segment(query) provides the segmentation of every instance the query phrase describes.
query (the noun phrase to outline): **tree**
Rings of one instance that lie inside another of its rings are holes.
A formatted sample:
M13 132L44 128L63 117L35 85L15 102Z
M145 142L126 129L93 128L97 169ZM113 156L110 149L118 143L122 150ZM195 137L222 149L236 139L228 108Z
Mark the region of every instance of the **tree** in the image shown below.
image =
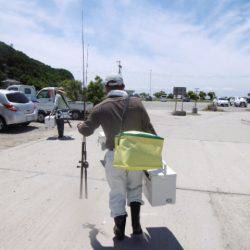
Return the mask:
M168 94L167 98L172 99L174 98L173 94L171 93L169 94Z
M206 93L204 91L200 91L199 94L200 99L204 100L206 96Z
M86 96L87 94L87 100L91 102L95 105L101 102L104 98L105 94L103 84L103 80L98 76L96 76L94 80L95 81L90 81L89 85L87 87L87 91Z
M59 85L63 87L67 94L67 96L70 100L75 101L80 100L80 99L82 95L81 83L80 81L72 80L65 80Z
M166 92L161 90L162 91L157 92L153 94L156 98L161 98L159 97L164 96L168 94Z
M188 91L187 96L192 100L197 100L198 98L198 97L194 91Z
M214 94L216 93L211 91L206 94L210 97L210 100L213 100L214 99L216 95Z
M150 95L144 92L140 93L139 95L142 99L146 99L147 95L148 96Z
M249 98L250 97L250 93L248 93Z
M0 41L0 81L7 78L11 78L19 81L24 84L30 85L34 85L36 88L40 89L44 87L51 86L59 86L59 82L60 83L65 80L74 80L73 75L69 71L62 69L56 69L42 63L29 57L23 53L14 49L6 44Z

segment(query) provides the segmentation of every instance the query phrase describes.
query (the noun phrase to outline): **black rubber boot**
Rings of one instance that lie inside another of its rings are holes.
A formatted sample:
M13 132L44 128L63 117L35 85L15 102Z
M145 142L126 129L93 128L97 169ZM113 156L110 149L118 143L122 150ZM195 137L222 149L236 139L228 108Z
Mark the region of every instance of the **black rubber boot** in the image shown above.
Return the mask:
M114 218L115 225L114 228L114 233L116 237L119 241L123 240L125 235L125 231L126 219L127 215L121 215L123 216L118 216Z
M131 213L132 225L133 231L133 235L138 235L142 234L142 229L140 223L140 209L141 203L139 202L132 202L130 203Z

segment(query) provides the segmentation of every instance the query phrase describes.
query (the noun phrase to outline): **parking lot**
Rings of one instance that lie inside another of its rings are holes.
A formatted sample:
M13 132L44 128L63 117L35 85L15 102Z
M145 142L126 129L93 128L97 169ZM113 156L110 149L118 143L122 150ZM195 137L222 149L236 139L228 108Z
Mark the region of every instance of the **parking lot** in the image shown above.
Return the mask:
M35 141L42 139L51 137L52 138L57 136L57 132L56 130L54 131L46 130L44 125L45 124L36 122L32 122L29 126L26 127L22 126L10 126L6 132L0 133L0 150L20 145L24 143ZM70 131L72 130L67 123L66 125L65 123L65 132ZM77 123L77 121L71 121L72 126L75 128Z
M167 162L177 173L177 197L176 204L159 207L151 207L145 198L145 204L142 209L142 226L146 235L146 239L136 240L130 237L131 227L129 217L126 231L127 239L119 245L112 240L113 234L112 230L113 222L109 216L108 199L108 188L103 168L100 162L104 155L97 143L97 133L87 139L88 160L90 165L89 172L89 199L79 200L79 171L76 167L77 163L80 158L81 144L81 137L76 130L77 121L73 121L73 128L69 128L67 124L65 134L70 136L72 140L64 141L54 140L57 131L45 131L43 124L33 123L25 129L12 128L6 133L0 135L0 187L1 191L0 202L0 240L1 244L0 249L148 249L245 249L249 249L250 243L250 160L249 156L250 148L250 109L230 107L223 108L226 112L209 112L199 111L199 115L188 115L184 117L171 116L171 112L175 103L148 102L144 104L158 133L165 138L163 157ZM185 103L184 109L190 114L193 103ZM203 109L207 104L198 104L199 110Z
M15 146L32 141L35 141L46 138L56 136L57 134L56 130L54 131L50 131L46 130L43 123L33 122L27 127L17 126L10 126L6 132L0 134L0 150ZM144 102L145 107L150 110L159 110L166 111L170 112L174 110L175 106L175 102ZM249 108L238 108L230 106L231 107L221 107L226 112L246 112L250 110ZM184 111L185 109L189 115L192 111L193 106L194 108L194 102L185 102L184 105ZM200 111L204 110L209 103L198 103L197 106ZM71 121L73 128L76 128L78 121ZM72 131L68 124L65 124L65 131ZM181 110L181 104L179 101L177 108Z

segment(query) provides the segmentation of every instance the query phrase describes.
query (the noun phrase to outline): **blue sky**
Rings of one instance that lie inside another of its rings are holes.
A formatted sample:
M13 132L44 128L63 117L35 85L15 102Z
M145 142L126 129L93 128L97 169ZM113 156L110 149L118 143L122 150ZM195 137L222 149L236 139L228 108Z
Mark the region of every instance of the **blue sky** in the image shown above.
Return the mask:
M85 40L89 45L89 71L88 78L92 79L97 74L103 76L117 71L116 61L121 59L123 67L123 74L127 88L139 91L149 91L149 70L152 69L152 81L153 91L162 90L170 92L173 86L186 86L190 89L199 88L206 91L214 90L219 95L246 95L250 90L250 0L198 0L169 0L163 1L143 0L84 0L84 12ZM81 11L82 1L76 0L13 0L9 1L0 0L0 40L8 44L13 43L15 48L24 52L30 56L54 67L62 67L70 70L74 75L76 79L81 79Z

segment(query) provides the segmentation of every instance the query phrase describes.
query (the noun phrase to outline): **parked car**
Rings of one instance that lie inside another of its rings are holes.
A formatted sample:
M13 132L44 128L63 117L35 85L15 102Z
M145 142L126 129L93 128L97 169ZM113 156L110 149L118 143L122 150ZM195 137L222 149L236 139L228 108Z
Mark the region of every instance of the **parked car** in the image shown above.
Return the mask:
M167 95L163 95L160 97L160 101L163 102L167 102Z
M245 98L241 97L234 97L230 98L230 105L237 107L247 107L247 100Z
M23 93L17 91L1 90L0 91L0 131L1 131L5 130L8 125L16 124L20 124L26 126L31 122L37 120L38 111L34 103L30 101L29 100Z
M153 100L152 96L147 96L145 100L148 101L152 101Z
M213 101L214 104L218 106L222 106L225 107L223 106L229 107L229 100L225 97L221 97L219 98L215 98Z
M184 96L186 97L183 97L182 101L183 99L183 102L190 102L190 98L188 96Z
M44 122L44 120L45 116L49 114L53 109L55 97L55 92L57 88L53 87L46 87L48 88L44 88L38 92L36 98L37 96L38 116L38 121L40 122ZM71 110L71 114L72 118L76 120L80 118L82 116L84 108L84 103L80 101L78 101L74 102L67 99L69 106ZM86 106L86 112L90 113L93 108L93 103L87 101Z
M30 101L36 102L36 90L34 86L24 85L12 85L8 87L7 90L16 91L22 92Z

